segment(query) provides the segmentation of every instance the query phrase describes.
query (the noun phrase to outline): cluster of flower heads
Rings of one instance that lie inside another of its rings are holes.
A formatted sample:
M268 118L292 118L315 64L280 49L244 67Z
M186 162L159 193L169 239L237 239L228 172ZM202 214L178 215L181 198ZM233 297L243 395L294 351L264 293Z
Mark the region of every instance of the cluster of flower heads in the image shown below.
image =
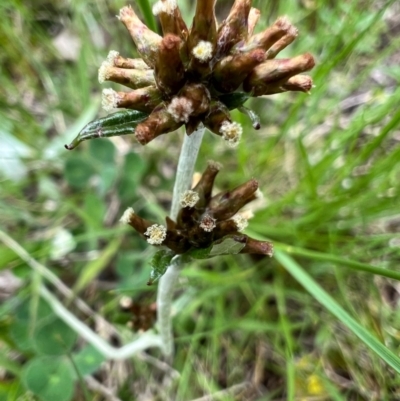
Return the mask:
M221 136L232 145L238 144L242 131L241 126L232 120L227 106L221 100L221 94L228 94L240 89L252 96L269 95L289 91L309 92L313 83L309 76L297 75L314 67L314 58L308 53L290 59L275 59L276 55L297 37L297 30L286 17L279 17L272 26L257 34L252 33L260 16L260 10L251 7L251 0L236 0L227 18L218 25L215 15L215 0L197 0L196 10L191 29L187 28L175 0L160 0L153 7L154 14L158 16L164 36L158 35L142 23L130 6L122 8L118 17L128 30L142 58L132 59L121 57L117 51L111 51L99 70L99 82L110 81L122 84L133 90L129 92L117 92L111 89L103 89L103 107L107 110L118 108L127 108L149 113L149 117L139 124L134 132L137 139L143 146L160 135L174 131L184 125L189 136L202 123L213 133Z
M149 244L166 246L177 254L182 254L192 250L208 248L216 242L228 237L244 246L239 253L252 253L273 256L273 247L271 243L266 241L257 241L240 232L247 226L247 219L252 216L245 213L238 213L240 209L250 202L256 199L258 195L258 184L256 180L252 179L228 192L222 192L212 196L212 192L215 178L221 168L217 162L210 162L198 182L192 190L187 190L182 196L180 201L181 207L176 222L168 217L166 219L166 226L155 224L137 215L132 208L127 208L120 221L130 225L147 240Z

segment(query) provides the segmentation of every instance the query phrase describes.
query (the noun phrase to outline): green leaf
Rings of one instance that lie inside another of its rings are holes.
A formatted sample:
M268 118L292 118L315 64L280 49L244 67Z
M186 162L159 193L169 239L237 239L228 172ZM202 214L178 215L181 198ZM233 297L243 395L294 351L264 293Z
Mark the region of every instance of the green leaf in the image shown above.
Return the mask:
M98 185L98 190L100 195L105 195L107 191L111 189L111 188L114 183L117 176L117 170L116 165L110 166L112 165L105 165L101 170L99 174L100 181Z
M211 248L210 254L210 257L221 255L236 254L237 254L245 247L245 243L241 242L240 242L232 237L228 236L227 236L215 242L214 242Z
M45 318L46 317L53 313L52 309L46 302L41 299L34 305L36 309L32 310L32 303L33 301L31 297L30 299L24 299L16 308L14 312L15 318L27 325L28 325L31 320L33 313L37 319Z
M144 20L146 24L152 31L157 32L158 32L156 20L154 15L152 11L151 3L147 0L138 0L137 2L143 14Z
M185 257L189 257L195 259L206 259L211 258L217 256L234 254L238 254L245 247L245 243L239 241L236 234L236 239L232 236L226 236L223 238L214 242L211 246L207 248L197 249L193 249L185 253Z
M33 347L30 327L28 322L15 321L11 325L9 330L10 336L15 343L19 350L26 351L31 351Z
M68 353L75 344L77 336L75 332L69 326L59 319L52 319L49 321L47 320L36 328L33 337L34 346L39 353L46 355L63 355Z
M105 357L100 353L92 346L88 345L79 352L72 357L77 370L80 376L83 376L94 373L100 366L105 359Z
M27 389L31 391L38 396L44 401L69 401L72 399L74 392L74 371L69 361L63 358L47 357L39 357L33 359L24 366L22 377L24 383Z
M195 259L206 259L210 258L210 252L212 248L212 246L211 246L207 248L195 249L193 249L185 253L185 256Z
M332 297L322 288L303 270L301 266L294 261L290 256L276 249L275 253L275 257L298 282L319 302L337 318L344 324L369 347L383 360L400 374L400 358L390 350L375 337L350 316Z
M74 140L70 144L65 146L68 150L72 150L82 142L90 139L125 135L134 133L136 126L148 116L149 114L134 110L123 110L102 118L94 120L85 126Z
M165 272L170 264L172 259L176 255L170 251L165 250L161 250L156 252L151 261L150 264L152 268L149 280L147 284L150 285L159 279Z
M89 229L95 230L99 230L103 228L103 219L106 212L106 206L104 200L94 193L92 192L87 192L84 197L84 202L80 210L84 213L84 218L87 225Z
M114 165L115 161L115 157L116 151L115 147L113 143L109 141L91 141L89 144L89 154L94 161L98 164L105 165L109 164Z
M65 165L65 177L67 181L70 186L76 189L82 189L86 187L87 183L90 178L95 172L94 167L79 154L72 154L67 159Z
M251 96L243 92L234 92L234 93L219 95L219 100L227 106L229 110L233 110L242 106Z
M147 161L134 152L129 152L125 157L125 158L122 170L122 174L120 182L118 186L118 191L122 201L128 203L135 195L135 190L137 186L142 178L147 168Z

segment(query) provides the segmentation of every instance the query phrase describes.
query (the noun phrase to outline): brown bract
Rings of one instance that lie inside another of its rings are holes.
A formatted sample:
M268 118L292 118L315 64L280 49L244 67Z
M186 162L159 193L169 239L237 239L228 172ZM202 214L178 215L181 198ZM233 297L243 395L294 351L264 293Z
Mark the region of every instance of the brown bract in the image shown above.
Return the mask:
M229 133L233 125L227 105L221 103L220 96L243 90L253 97L289 91L309 92L312 87L312 78L300 74L314 67L314 58L309 53L289 59L275 59L278 53L296 39L298 32L286 16L278 18L272 26L257 34L253 34L256 24L260 17L260 11L251 7L251 0L236 0L226 18L219 24L215 15L215 0L198 0L192 25L189 29L183 20L176 0L160 0L153 7L153 13L159 17L164 37L152 31L138 18L131 6L122 7L118 18L126 27L142 59L122 58L116 50L111 52L99 71L99 82L112 81L132 88L133 92L114 92L107 88L103 93L103 104L106 111L115 108L129 108L150 113L149 117L138 125L135 135L141 144L146 144L158 136L175 130L184 125L189 136L202 122L214 133L222 137L231 144L236 144L240 134L233 140Z
M196 186L192 190L184 192L181 202L182 207L179 212L176 222L168 217L166 219L166 228L150 222L137 215L132 209L128 209L120 220L130 225L150 243L167 247L177 254L183 254L190 251L207 248L228 237L244 246L240 253L254 253L272 256L273 252L273 245L267 241L257 241L240 232L247 224L247 218L238 211L257 197L258 184L256 180L252 179L230 191L222 192L212 196L212 190L215 179L220 169L219 165L214 162L210 162ZM162 236L162 241L157 240Z

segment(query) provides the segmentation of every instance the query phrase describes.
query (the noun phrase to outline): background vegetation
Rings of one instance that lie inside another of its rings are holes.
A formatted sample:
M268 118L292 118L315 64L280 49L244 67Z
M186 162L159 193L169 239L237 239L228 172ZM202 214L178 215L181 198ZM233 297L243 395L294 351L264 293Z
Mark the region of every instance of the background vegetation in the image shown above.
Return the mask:
M176 358L170 367L154 349L125 361L106 361L55 316L39 294L44 278L10 248L10 236L121 332L125 342L133 338L139 326L134 318L155 301L156 286L148 287L150 248L131 231L118 225L118 219L127 206L161 223L168 208L183 131L163 136L143 148L128 137L88 141L70 153L63 148L88 121L105 114L99 108L101 88L97 81L97 69L111 48L128 57L136 54L130 37L115 16L126 1L2 0L0 6L1 88L0 107L0 227L3 233L0 244L0 400L191 400L215 393L214 400L395 400L400 398L399 376L386 362L381 348L374 352L354 333L353 318L372 335L398 355L400 347L399 282L381 275L396 277L400 256L400 144L400 63L400 6L396 1L356 0L329 2L318 0L290 1L252 1L263 13L257 29L262 29L281 15L287 14L300 30L300 37L282 54L289 56L311 51L318 62L311 74L316 86L311 96L290 93L254 100L249 105L261 115L262 129L255 132L244 116L236 112L235 119L246 127L241 143L235 152L210 133L206 134L196 169L201 171L209 158L224 164L216 185L225 190L255 176L264 194L247 232L261 239L270 239L276 244L278 258L222 257L186 266L176 298ZM120 340L100 320L82 315L71 306L71 310L117 346ZM129 314L118 307L122 296L132 297L136 305ZM178 1L189 24L194 2ZM225 16L232 1L218 1L219 20ZM147 3L137 1L134 8L145 10Z

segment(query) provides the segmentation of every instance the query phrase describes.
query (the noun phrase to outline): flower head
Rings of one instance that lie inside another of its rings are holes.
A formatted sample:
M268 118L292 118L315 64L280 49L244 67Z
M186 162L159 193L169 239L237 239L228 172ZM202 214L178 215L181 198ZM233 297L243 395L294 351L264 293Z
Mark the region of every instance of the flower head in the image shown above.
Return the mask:
M243 131L242 127L239 123L235 122L229 123L231 122L225 121L224 121L221 126L220 131L224 140L228 142L230 146L234 147L238 144Z
M181 197L180 202L181 207L184 208L188 207L190 208L194 207L200 198L198 193L196 191L190 190L188 190L184 192Z
M200 41L193 49L192 51L192 55L197 59L202 62L205 62L211 59L213 47L211 42L204 41Z
M257 241L240 232L246 227L252 215L250 211L239 213L240 209L257 198L258 184L256 180L252 179L230 191L217 193L213 197L212 192L215 178L221 166L214 162L210 162L195 187L191 190L185 191L181 198L181 207L176 222L168 217L166 219L166 228L143 219L134 213L132 209L128 209L121 219L129 224L138 232L147 239L150 244L157 245L163 244L177 254L183 254L189 251L207 248L215 243L228 237L243 245L242 253L256 253L271 256L273 251L272 244L267 241Z
M254 28L260 17L260 11L251 7L251 0L236 0L226 18L219 25L215 15L215 0L198 0L191 28L186 27L176 0L160 0L153 5L153 12L160 20L163 36L152 31L141 21L130 6L123 7L117 17L126 27L142 59L122 58L117 51L111 51L99 70L99 82L111 81L130 87L132 92L116 92L110 89L103 90L103 107L108 111L115 108L127 108L149 113L148 118L138 124L134 134L141 144L146 144L158 136L175 130L185 124L188 135L193 132L201 122L215 134L221 136L232 146L237 145L242 132L240 125L231 120L230 109L238 106L228 105L229 95L241 88L247 93L247 97L269 95L289 91L309 92L313 86L311 78L300 74L314 67L314 59L309 53L288 59L276 59L277 54L296 39L298 32L286 16L278 18L272 26L259 33L254 34Z
M144 234L147 238L147 242L150 244L154 245L158 245L162 244L166 237L166 229L164 226L156 224L151 225L153 226L148 227Z

